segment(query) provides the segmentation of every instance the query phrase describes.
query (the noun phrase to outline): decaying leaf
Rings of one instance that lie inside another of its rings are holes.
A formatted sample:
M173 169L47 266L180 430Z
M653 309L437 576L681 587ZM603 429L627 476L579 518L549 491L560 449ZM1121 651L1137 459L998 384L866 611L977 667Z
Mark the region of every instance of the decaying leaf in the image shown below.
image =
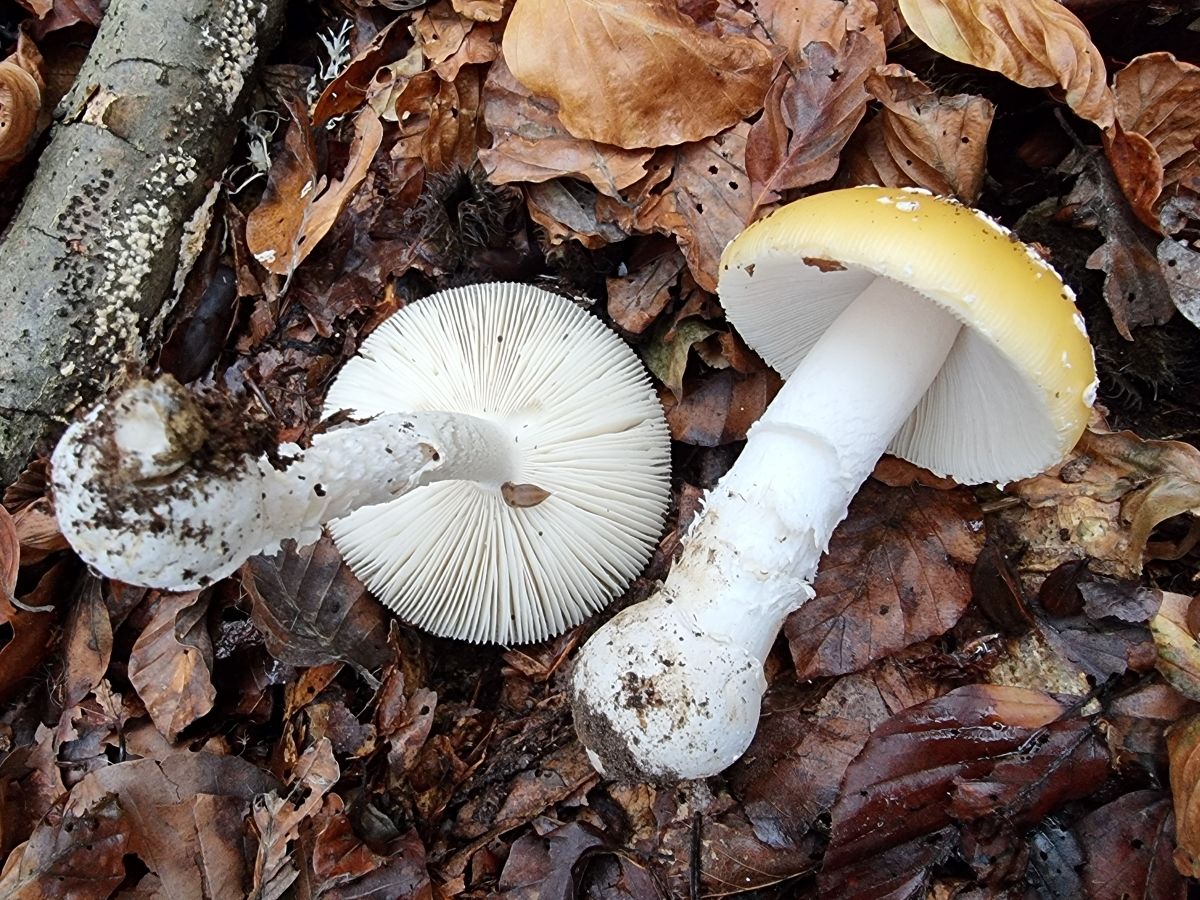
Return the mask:
M1177 849L1174 854L1175 865L1179 872L1189 878L1200 877L1200 716L1193 715L1176 723L1169 731L1167 737L1170 760L1170 783L1175 815Z
M883 106L878 116L865 125L847 151L845 170L850 182L903 187L916 186L972 204L978 197L984 181L987 140L995 106L983 97L967 94L940 96L903 67L894 64L878 68L866 78L866 89Z
M907 896L927 880L929 867L946 858L961 838L957 826L973 823L1014 828L1039 820L1062 802L1091 794L1108 775L1109 758L1088 720L1068 716L1066 707L1041 691L973 684L903 711L877 728L847 771L839 799L833 808L830 842L819 878L822 891L833 897Z
M523 0L515 5L503 36L504 58L516 79L534 93L555 100L562 123L575 136L627 148L651 148L705 140L760 110L775 63L770 52L756 40L736 35L717 35L702 30L669 0L646 0L633 4L612 0Z
M799 676L804 679L856 671L915 642L944 633L956 623L971 600L971 569L984 541L982 514L968 490L939 491L921 487L886 488L868 479L851 504L849 516L835 532L814 584L816 596L787 618L784 629Z
M614 197L645 175L645 165L652 155L653 150L627 150L574 137L563 127L552 101L534 95L514 78L502 59L490 68L483 90L483 116L492 138L492 148L479 150L479 159L493 183L540 182L561 176L572 176L588 180L601 193Z
M1151 620L1150 627L1158 653L1157 668L1166 680L1183 695L1193 700L1200 700L1200 644L1187 619L1192 597L1165 591L1158 614Z
M647 367L672 393L677 400L681 399L683 394L682 382L692 348L717 331L698 317L689 317L680 321L663 320L647 343L639 348L642 359Z
M16 62L11 60L0 61L0 165L17 161L24 155L37 128L38 117L41 110L41 89L36 79Z
M643 333L665 308L672 298L672 290L684 268L685 261L675 246L662 239L656 239L641 245L641 250L632 261L628 275L607 278L608 314L619 327L634 334Z
M284 146L276 155L272 163L263 199L246 219L246 241L256 260L273 274L290 276L329 230L363 179L382 141L383 131L379 118L368 106L355 118L355 135L343 175L332 181L317 172L316 153L307 114L301 105L293 104L290 108L292 115Z
M332 541L324 535L318 542L298 549L289 541L276 555L253 557L247 565L250 577L244 580L252 601L252 621L264 636L268 650L277 659L298 666L314 666L337 660L348 662L373 683L369 670L382 666L391 657L387 642L388 616L344 563Z
M952 59L996 72L1027 87L1059 86L1064 90L1066 102L1078 115L1106 128L1114 120L1114 103L1102 57L1083 24L1072 12L1054 0L898 0L899 8L911 30L934 50Z
M1139 897L1167 900L1181 900L1186 894L1186 884L1171 865L1174 836L1174 823L1169 799L1156 789L1130 792L1092 812L1076 825L1085 854L1082 876L1089 897Z
M433 900L433 890L426 865L425 849L415 830L409 831L377 851L355 834L341 798L335 794L328 794L320 818L322 822L316 834L310 862L316 881L314 895L331 900L377 897L401 897L416 900Z
M670 393L661 395L673 439L698 446L712 447L744 439L751 425L758 420L783 383L774 371L765 367L755 374L743 375L731 369L706 373L695 384L686 386L682 400L676 402Z
M800 51L799 60L793 71L781 70L766 99L763 115L750 129L746 150L746 169L749 176L753 210L775 203L784 191L805 187L831 177L837 169L842 150L865 113L869 98L865 84L868 75L885 60L881 34L847 31L836 45L819 42L810 43Z
M1200 328L1200 253L1190 248L1184 243L1169 237L1160 242L1157 249L1157 257L1166 280L1171 299L1180 313L1196 326Z
M1176 229L1164 226L1159 215L1164 205L1180 188L1186 174L1200 168L1200 148L1194 143L1200 131L1200 67L1177 60L1171 53L1157 52L1136 57L1115 75L1116 126L1105 135L1105 148L1117 179L1141 221L1156 231L1168 233Z
M134 645L129 659L129 678L148 710L156 726L169 741L175 741L181 731L212 709L217 694L211 680L213 650L206 623L208 600L195 592L183 594L160 594L151 620Z
M255 900L274 900L284 894L300 873L293 857L293 844L298 839L301 826L319 810L326 795L338 779L340 772L329 741L323 739L307 750L295 763L289 792L284 797L274 792L256 797L253 810L253 820L259 843L253 870L253 885L249 896Z

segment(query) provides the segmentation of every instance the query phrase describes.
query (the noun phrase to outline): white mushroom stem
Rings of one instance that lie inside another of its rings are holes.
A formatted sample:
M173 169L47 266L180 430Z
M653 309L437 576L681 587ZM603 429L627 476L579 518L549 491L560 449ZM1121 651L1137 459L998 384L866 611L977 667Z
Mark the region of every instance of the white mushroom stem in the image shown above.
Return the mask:
M55 504L60 526L79 556L104 574L131 583L173 590L196 589L230 573L251 555L272 551L288 537L304 542L317 537L321 525L363 506L386 502L420 485L444 479L471 479L497 487L518 475L513 436L497 425L476 417L451 413L389 414L317 435L306 450L290 444L280 448L281 467L276 469L266 457L214 445L197 402L171 378L140 381L68 428L52 457Z
M812 595L810 584L833 530L846 514L849 502L938 373L960 330L960 322L931 302L882 278L875 280L836 320L800 364L752 431L739 459L706 499L705 509L688 534L684 550L659 592L613 618L589 640L578 660L574 683L576 722L596 768L613 777L696 778L722 771L745 751L756 729L764 680L761 668L785 617Z

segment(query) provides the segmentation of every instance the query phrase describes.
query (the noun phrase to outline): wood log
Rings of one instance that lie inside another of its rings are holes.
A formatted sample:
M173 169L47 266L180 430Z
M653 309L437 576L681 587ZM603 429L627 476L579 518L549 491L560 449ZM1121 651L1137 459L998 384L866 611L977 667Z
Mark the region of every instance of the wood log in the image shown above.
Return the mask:
M78 80L56 111L57 124L21 206L0 244L0 483L13 480L33 453L45 452L73 412L99 395L126 364L143 364L156 340L175 278L185 226L202 205L227 164L256 64L277 37L286 0L112 0Z

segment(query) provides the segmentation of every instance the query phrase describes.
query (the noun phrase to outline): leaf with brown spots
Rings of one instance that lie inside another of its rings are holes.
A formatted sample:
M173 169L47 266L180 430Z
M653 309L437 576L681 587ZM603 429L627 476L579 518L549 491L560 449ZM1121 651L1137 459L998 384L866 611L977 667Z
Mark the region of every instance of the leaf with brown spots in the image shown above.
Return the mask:
M1189 626L1187 619L1192 600L1191 596L1164 591L1158 614L1150 621L1150 629L1158 652L1157 669L1169 683L1184 696L1194 700L1200 700L1200 642Z
M213 650L206 623L208 599L195 592L181 594L158 594L152 618L134 645L129 658L129 677L159 731L170 741L175 741L179 733L213 708L216 692L211 679Z
M980 95L960 94L940 96L904 68L895 64L881 67L866 77L866 88L883 106L878 116L865 125L847 151L845 169L849 181L860 184L879 184L898 187L919 186L940 195L954 196L967 203L975 202L983 186L987 139L995 106Z
M706 447L713 447L745 439L750 426L759 419L782 385L782 381L774 371L765 367L755 374L743 375L730 368L704 374L693 383L685 384L684 397L677 402L669 392L660 393L673 439L688 444Z
M804 679L856 671L915 642L944 633L957 622L971 599L971 569L984 541L982 514L968 490L939 491L926 488L888 489L868 479L852 503L848 517L835 532L814 584L816 596L787 618L784 629L799 676Z
M776 202L784 191L805 187L830 178L836 172L842 150L866 111L869 96L864 85L869 74L885 61L881 34L848 31L837 46L817 41L804 47L794 71L783 70L776 79L766 99L763 115L751 128L746 149L746 170L749 176L752 210L757 210Z
M490 68L483 90L482 108L485 123L492 136L492 148L479 150L479 160L493 183L540 182L561 176L572 176L587 180L599 191L611 197L619 197L621 191L645 176L645 166L653 154L653 150L627 150L574 137L561 125L553 101L534 95L516 81L501 58Z
M607 278L608 314L617 326L634 334L643 333L665 308L672 298L672 290L676 285L686 263L675 245L658 236L639 244L629 265L628 275Z
M337 794L329 794L320 815L311 856L308 860L315 878L314 895L331 900L377 897L401 897L416 900L433 900L433 891L426 865L425 849L418 834L413 829L379 848L369 847L353 830L342 799Z
M634 4L613 0L521 0L513 9L503 36L504 57L515 78L536 94L552 98L559 106L558 114L567 129L575 136L627 148L651 148L705 140L760 110L775 63L771 52L758 41L734 34L715 35L699 28L695 21L682 14L671 0L644 0Z

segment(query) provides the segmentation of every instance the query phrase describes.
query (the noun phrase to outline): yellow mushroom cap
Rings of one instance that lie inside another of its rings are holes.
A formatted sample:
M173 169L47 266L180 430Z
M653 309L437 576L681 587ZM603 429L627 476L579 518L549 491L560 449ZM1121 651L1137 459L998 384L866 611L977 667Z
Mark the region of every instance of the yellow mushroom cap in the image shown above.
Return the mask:
M1070 288L1035 251L985 215L959 203L915 189L859 187L816 194L789 204L748 228L724 250L718 291L727 315L750 346L787 378L832 322L875 278L882 277L939 305L965 324L941 371L888 450L932 470L968 482L1005 481L1038 473L1057 461L1075 444L1087 423L1097 386L1093 352Z

